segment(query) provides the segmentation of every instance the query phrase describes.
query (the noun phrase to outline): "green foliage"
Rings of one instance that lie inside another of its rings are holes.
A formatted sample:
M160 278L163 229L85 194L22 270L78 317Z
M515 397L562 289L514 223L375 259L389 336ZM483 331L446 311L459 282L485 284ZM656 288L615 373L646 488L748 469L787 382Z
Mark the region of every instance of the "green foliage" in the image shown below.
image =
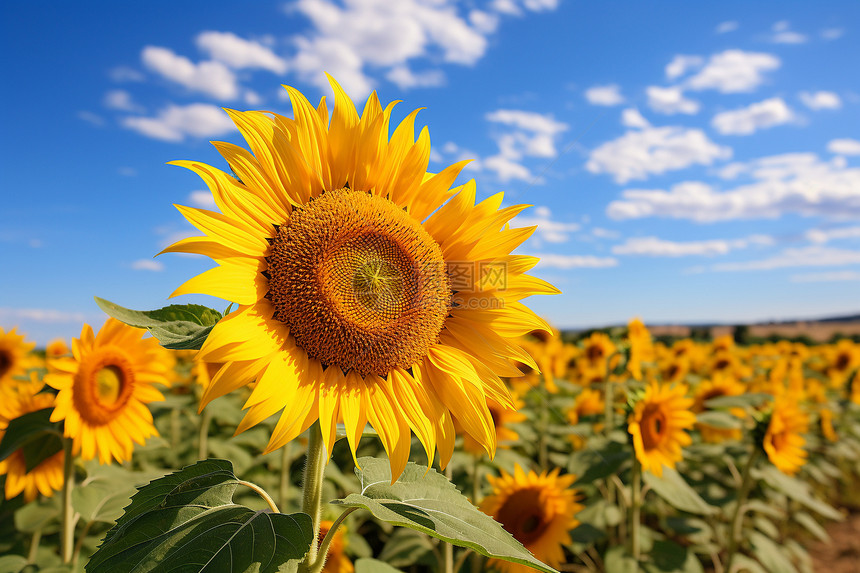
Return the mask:
M527 565L544 572L551 573L556 571L537 560L515 539L496 522L476 508L443 476L433 470L410 462L399 479L392 485L389 460L364 457L357 460L362 469L355 468L356 474L361 481L361 492L350 494L346 498L331 502L346 507L359 507L367 509L377 518L392 524L414 529L453 544L470 548L485 556Z
M162 570L178 570L199 573L243 572L253 570L263 573L276 571L291 560L300 560L307 552L313 538L311 518L303 513L290 515L258 511L233 503L233 496L239 482L228 460L205 460L156 480L141 488L133 497L124 514L107 534L103 543L86 567L87 573L111 573L118 571L141 573Z
M649 472L643 472L643 480L651 489L665 501L677 509L700 515L708 515L716 512L716 508L707 503L684 479L676 470L664 466L661 478Z
M202 345L212 328L223 316L217 311L201 305L192 304L180 305L171 305L157 310L147 311L137 311L128 309L106 300L95 297L96 304L107 314L120 321L137 328L146 328L165 348L178 350L187 349L199 349Z
M17 450L21 449L24 457L26 469L28 472L37 467L40 463L63 449L62 438L62 423L49 421L54 408L47 408L26 414L11 420L0 442L0 461L4 460Z
M386 562L370 558L360 558L355 563L355 573L399 573L399 570L386 563Z

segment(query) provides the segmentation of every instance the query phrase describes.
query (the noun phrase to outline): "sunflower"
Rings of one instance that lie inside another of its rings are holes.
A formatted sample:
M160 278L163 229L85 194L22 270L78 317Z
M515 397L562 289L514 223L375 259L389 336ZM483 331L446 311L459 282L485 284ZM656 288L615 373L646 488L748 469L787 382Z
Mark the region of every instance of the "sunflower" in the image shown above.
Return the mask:
M329 545L325 563L322 573L354 573L354 566L351 560L345 555L346 542L344 538L344 526L340 526L336 531ZM321 542L334 523L330 520L320 522L320 529L317 542Z
M336 101L330 118L325 97L315 109L299 91L288 87L294 118L254 111L227 111L250 146L251 152L231 144L214 142L237 178L198 162L176 161L204 178L221 212L177 207L206 236L183 239L165 250L209 255L219 265L182 284L172 295L201 292L238 303L239 307L216 324L200 351L201 360L223 364L204 394L202 405L256 380L239 433L281 411L265 452L280 448L318 420L327 452L332 452L336 424L343 421L352 454L367 422L377 431L391 461L393 477L401 473L409 453L412 429L432 460L437 445L443 467L450 459L455 437L452 415L490 455L495 451L495 430L487 403L489 397L508 410L515 406L501 378L519 375L511 360L535 366L515 338L549 326L519 301L529 295L558 293L554 286L525 274L538 262L534 257L510 254L535 228L508 228L508 222L526 206L501 207L502 193L477 204L474 180L452 190L451 186L466 162L457 163L436 174L427 173L430 145L426 128L414 139L414 111L388 136L392 104L383 109L373 93L360 116L341 87L331 79Z
M506 409L492 399L488 399L487 405L490 411L495 429L497 446L503 448L508 448L510 443L519 440L519 434L508 425L525 421L528 417L519 411L524 408L525 404L514 391L512 394L515 410ZM465 450L476 455L480 455L484 452L484 448L468 434L464 434L464 441L463 445ZM455 419L456 425L461 428L459 421Z
M544 472L539 475L532 471L527 474L517 464L513 475L504 473L499 477L487 476L494 492L483 500L480 507L482 511L496 520L538 559L553 567L558 567L564 560L564 546L571 543L569 532L579 524L574 515L584 508L577 502L578 492L570 487L577 477L571 474L560 476L558 467L550 473ZM507 573L525 573L533 570L526 566L498 560L491 560L489 565Z
M45 459L28 472L24 453L19 449L0 462L0 475L6 475L5 486L5 498L11 499L23 492L26 501L33 501L39 493L47 497L52 496L54 492L60 490L63 484L63 452L59 451ZM26 414L54 406L54 396L49 393L37 393L43 385L22 385L15 390L7 390L0 402L0 441L10 421Z
M604 414L605 410L605 402L602 393L599 391L585 388L575 398L574 405L566 411L568 421L571 425L575 425L579 424L583 416L591 416ZM575 450L580 450L585 444L584 436L572 433L569 438ZM598 423L593 426L594 432L602 431L603 427L603 423Z
M822 434L828 441L833 442L838 441L838 436L835 431L833 423L833 411L828 408L822 408L819 413L820 415L820 425Z
M691 444L691 439L686 430L691 429L695 422L695 415L690 410L694 400L686 397L687 386L682 384L674 385L662 385L653 380L646 388L643 396L635 404L628 418L628 431L632 437L636 456L645 471L649 471L658 476L662 476L662 465L673 468L683 457L681 447Z
M705 402L714 398L729 396L740 396L747 392L745 386L730 376L721 375L717 374L713 377L700 383L696 390L692 410L695 414L703 412L707 409ZM719 443L729 440L740 440L742 436L742 430L738 428L721 428L697 422L695 427L700 431L703 441L710 443ZM738 418L743 418L747 415L743 408L732 408L729 413Z
M71 350L65 340L61 338L57 338L48 343L45 350L46 357L47 359L56 358L71 354Z
M165 399L152 385L156 383L166 384L164 363L159 359L162 350L155 338L141 338L145 331L128 326L110 317L95 337L92 327L85 324L80 338L72 341L73 356L50 360L45 382L59 391L51 421L64 420L64 436L74 439L73 452L88 460L98 456L100 463L109 463L113 457L118 462L130 459L134 442L143 445L146 438L157 434L147 403Z
M12 328L8 333L0 326L0 390L7 388L14 384L15 378L25 374L28 365L27 356L30 351L35 347L35 343L26 343L23 335L16 334L16 328Z
M809 416L790 398L777 398L774 403L773 408L763 441L762 447L767 454L770 461L781 471L789 475L795 474L804 463L808 454L803 448L806 441L802 435L808 431L809 423Z
M635 380L642 380L642 362L652 362L654 359L654 349L651 335L644 323L639 318L635 318L628 323L627 339L630 345L630 355L627 364L627 370Z
M600 332L595 332L583 341L583 352L579 361L579 366L581 371L596 371L600 372L605 376L607 372L607 359L616 352L616 348L607 334Z

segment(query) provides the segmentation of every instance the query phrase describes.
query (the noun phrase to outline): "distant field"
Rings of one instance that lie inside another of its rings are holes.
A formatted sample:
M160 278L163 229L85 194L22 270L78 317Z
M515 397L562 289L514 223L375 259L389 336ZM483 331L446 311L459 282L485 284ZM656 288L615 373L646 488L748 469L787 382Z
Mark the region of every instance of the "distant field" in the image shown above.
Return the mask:
M749 325L749 334L753 337L767 337L775 334L779 336L789 338L804 335L817 342L823 342L831 339L833 335L839 333L845 335L860 335L860 320L853 320L849 321L802 321L786 323L762 324ZM691 327L683 325L648 326L654 336L668 335L685 337L690 335ZM711 335L715 337L727 334L732 334L735 326L727 325L711 326Z

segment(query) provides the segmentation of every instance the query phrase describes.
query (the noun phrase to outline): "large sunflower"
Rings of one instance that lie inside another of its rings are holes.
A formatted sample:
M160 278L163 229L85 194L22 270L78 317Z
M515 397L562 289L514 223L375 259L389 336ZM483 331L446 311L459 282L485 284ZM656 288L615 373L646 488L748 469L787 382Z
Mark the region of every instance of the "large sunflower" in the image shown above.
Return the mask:
M431 148L426 128L414 140L414 111L388 136L392 104L383 109L373 93L360 116L337 82L331 81L336 101L330 118L325 98L315 109L297 90L288 87L294 118L254 111L227 111L249 144L252 153L229 143L214 142L237 178L198 162L176 162L200 175L208 185L221 212L177 207L205 236L182 240L165 250L209 255L219 265L181 285L173 294L202 293L236 302L240 306L215 325L200 351L201 360L223 364L204 394L202 405L256 380L239 432L282 412L265 451L276 450L319 420L324 443L331 453L337 423L343 421L353 454L366 422L375 428L390 458L394 477L400 474L409 454L411 427L432 459L438 445L442 466L449 460L454 442L453 414L471 436L491 454L497 442L487 397L512 410L511 396L500 377L520 374L510 360L534 363L513 340L533 330L549 330L549 326L519 301L529 295L559 292L548 283L526 275L538 259L511 253L535 228L507 228L508 223L524 206L501 207L502 193L476 204L475 181L450 189L465 161L433 174L426 173Z
M803 447L806 441L802 434L806 433L809 428L809 416L789 397L775 399L769 422L763 440L762 446L772 464L784 473L791 475L797 472L804 464L808 455Z
M14 384L15 378L26 373L28 353L35 347L35 343L31 343L25 342L24 336L16 333L16 328L12 328L8 333L0 326L0 391Z
M584 508L577 502L578 492L570 487L577 477L571 474L560 476L558 467L550 473L544 472L539 475L532 471L526 474L518 464L513 475L504 473L499 477L487 476L494 492L482 501L480 509L496 520L537 558L553 567L558 567L564 560L564 546L571 543L569 532L579 524L574 515ZM490 565L507 573L523 573L534 571L530 567L501 560L491 560Z
M85 324L80 339L72 339L73 357L65 357L49 360L49 371L44 382L59 390L51 421L64 420L64 436L74 439L73 452L87 459L99 458L100 463L109 463L112 457L119 462L132 458L133 442L143 445L146 438L157 434L147 403L165 399L153 384L166 384L164 362L159 359L162 350L154 338L141 338L145 331L128 326L110 317L95 337L92 327Z
M691 438L687 432L695 423L696 417L690 410L694 400L686 397L687 386L682 384L674 385L662 385L653 380L647 387L643 397L636 402L628 419L628 431L632 437L636 456L645 471L661 476L663 464L672 469L683 457L681 447L691 443Z
M19 449L0 462L0 475L5 475L5 498L11 499L23 492L26 501L33 501L39 493L48 498L63 487L63 464L64 456L62 450L45 459L28 472L24 453ZM31 412L53 407L54 403L54 395L49 393L36 393L44 385L40 384L22 384L15 390L8 390L3 393L3 398L0 402L0 441L10 421Z

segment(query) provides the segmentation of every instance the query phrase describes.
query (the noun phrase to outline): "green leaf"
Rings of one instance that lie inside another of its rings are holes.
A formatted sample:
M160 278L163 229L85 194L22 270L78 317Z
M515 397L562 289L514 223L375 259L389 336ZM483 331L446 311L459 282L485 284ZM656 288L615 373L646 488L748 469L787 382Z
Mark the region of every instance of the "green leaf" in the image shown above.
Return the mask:
M348 507L360 507L369 510L376 518L392 524L410 528L459 546L468 547L485 556L530 566L546 573L555 573L554 569L538 561L518 541L491 518L476 508L443 476L431 469L409 462L400 478L392 485L389 460L364 457L357 460L361 469L354 470L362 483L361 493L349 495L345 498L331 503Z
M222 317L218 311L201 305L192 304L180 305L172 305L152 311L137 311L128 309L95 296L96 304L107 314L120 321L137 328L146 328L167 349L199 349L202 345L212 328Z
M113 523L123 515L123 510L138 487L148 482L156 476L151 473L132 472L122 466L108 465L102 465L91 463L88 468L88 476L82 483L74 488L72 492L72 501L73 507L81 516L85 523L94 522Z
M693 552L689 551L687 547L682 546L672 541L664 540L656 540L649 554L651 558L652 562L645 567L646 571L653 572L678 573L700 573L704 571L698 559Z
M739 553L735 555L732 569L735 572L742 571L746 573L769 573L757 561L745 555Z
M46 408L37 411L25 414L10 421L5 433L0 442L0 462L19 449L22 449L27 472L37 467L40 463L63 449L62 438L62 422L50 422L50 417L54 408Z
M355 573L399 573L401 571L384 562L370 558L360 558L355 563Z
M22 556L16 555L5 555L0 558L0 573L18 573L26 567L28 563L27 559Z
M53 519L58 519L61 511L59 503L59 497L58 495L48 499L35 500L27 504L15 511L14 519L16 528L20 531L26 533L30 533L44 529Z
M721 396L710 399L704 402L705 406L710 409L725 408L732 408L739 407L743 408L759 406L765 402L772 399L771 395L763 393L749 393L736 396Z
M678 509L700 515L709 515L718 510L706 502L683 478L676 470L663 466L663 476L659 477L649 472L643 472L643 479L650 488L668 503Z
M796 569L789 558L784 554L782 548L772 540L759 532L754 531L750 533L750 540L753 545L753 553L767 571L786 573L796 573Z
M701 424L720 429L740 429L742 426L742 421L737 417L725 411L707 411L697 414L696 421Z
M153 481L140 489L86 567L87 573L112 573L116 571L143 573L164 570L179 570L190 573L211 573L256 571L260 573L274 572L292 560L300 560L307 552L313 537L311 517L301 513L289 515L254 510L232 502L238 481L228 460L205 460Z
M639 569L637 561L628 553L625 547L621 546L617 546L608 550L604 558L605 571L613 573L639 573Z
M827 518L839 521L843 520L843 515L837 510L831 506L813 497L811 493L808 485L797 479L783 473L774 466L769 465L759 470L759 475L767 484L810 509Z
M604 448L583 450L574 454L570 465L572 472L578 475L575 485L589 484L599 479L603 479L617 472L621 465L631 457L631 453L625 445L615 442L607 442ZM580 468L584 470L579 473Z
M412 565L421 563L423 559L431 554L433 547L430 538L423 534L406 528L396 528L388 539L379 555L379 559L395 567L407 568ZM435 563L435 557L432 562Z
M807 529L810 533L823 542L830 542L830 537L827 532L809 513L803 512L796 512L792 514L792 519Z

